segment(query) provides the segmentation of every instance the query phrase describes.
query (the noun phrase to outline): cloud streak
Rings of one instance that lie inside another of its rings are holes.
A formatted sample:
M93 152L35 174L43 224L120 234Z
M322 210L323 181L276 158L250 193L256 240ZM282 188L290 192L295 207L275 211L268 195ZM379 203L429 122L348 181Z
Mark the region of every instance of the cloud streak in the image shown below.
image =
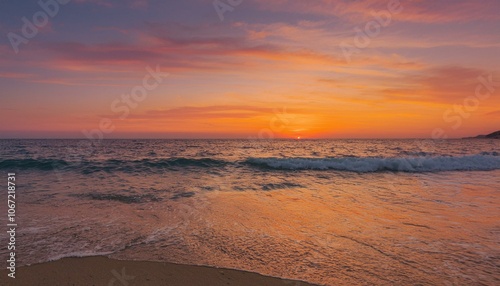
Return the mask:
M278 0L272 1L262 0L246 1L221 24L210 0L162 1L128 0L74 0L50 22L50 27L23 47L22 55L16 56L7 40L0 40L0 83L2 90L0 101L2 108L15 108L17 112L0 112L0 119L16 132L41 130L55 134L59 130L75 133L94 124L93 120L106 115L111 101L129 91L144 76L144 67L158 65L172 76L168 83L153 91L146 101L125 120L117 124L118 132L158 134L165 131L181 134L187 130L201 134L237 134L255 132L268 125L274 110L288 106L297 117L292 130L314 134L375 134L386 134L384 122L394 122L392 134L404 134L409 130L428 130L441 123L443 107L462 102L463 98L474 94L478 75L493 73L497 82L500 63L497 55L500 44L500 2L493 0L477 1L455 0L434 1L426 0L400 1L403 9L381 33L372 39L369 45L347 63L339 46L343 41L351 41L356 35L355 29L374 19L372 12L386 9L391 0L318 0L304 1ZM8 1L0 12L3 20L0 28L4 33L19 31L22 17L33 14L30 9L39 9L36 3ZM478 110L485 122L471 120L469 130L497 125L499 103L498 97L493 97Z

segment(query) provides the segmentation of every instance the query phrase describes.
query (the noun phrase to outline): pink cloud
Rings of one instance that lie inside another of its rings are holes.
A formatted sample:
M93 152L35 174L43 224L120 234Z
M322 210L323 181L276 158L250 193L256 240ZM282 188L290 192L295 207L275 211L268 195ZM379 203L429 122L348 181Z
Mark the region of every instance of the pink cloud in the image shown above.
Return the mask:
M251 118L266 115L273 114L273 108L268 108L251 106L235 105L218 105L220 106L215 106L193 107L189 106L170 109L158 110L150 110L143 113L129 116L128 119L194 119L198 120L203 119L222 119Z
M382 94L386 99L398 101L412 101L429 102L452 103L459 103L466 97L475 95L476 86L479 84L478 78L482 75L489 74L489 71L473 68L469 68L458 66L445 66L425 69L416 74L409 75L401 77L398 81L401 87L397 88L389 88L382 91Z

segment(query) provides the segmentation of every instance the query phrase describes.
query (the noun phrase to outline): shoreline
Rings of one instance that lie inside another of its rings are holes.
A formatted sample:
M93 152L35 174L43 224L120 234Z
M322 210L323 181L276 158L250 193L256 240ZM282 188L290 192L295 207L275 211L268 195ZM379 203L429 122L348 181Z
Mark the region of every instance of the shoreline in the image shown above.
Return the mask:
M111 259L104 256L91 256L87 257L70 257L48 262L18 267L16 271L15 279L8 277L9 270L2 268L0 281L1 285L83 285L87 286L94 285L112 285L116 286L151 285L187 286L194 285L233 285L252 286L256 285L281 286L298 286L315 285L306 282L290 280L267 276L252 272L230 269L205 266L187 265L164 262L136 261Z

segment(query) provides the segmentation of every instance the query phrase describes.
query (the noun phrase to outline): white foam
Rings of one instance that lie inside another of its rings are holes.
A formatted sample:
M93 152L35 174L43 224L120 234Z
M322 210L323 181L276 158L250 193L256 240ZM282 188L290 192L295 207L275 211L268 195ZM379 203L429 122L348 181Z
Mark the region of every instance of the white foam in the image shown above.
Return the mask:
M377 158L362 158L356 157L334 158L251 158L246 161L254 165L263 165L275 169L298 170L304 170L308 169L315 170L332 170L362 172L392 171L409 172L426 172L449 171L482 171L500 169L500 156L495 156L498 154L481 153L483 154L457 157L441 156L409 157Z
M106 256L111 254L115 252L106 252L86 251L75 251L77 252L73 252L61 254L49 257L47 261L55 261L64 258L78 257L78 258L82 257L101 256Z

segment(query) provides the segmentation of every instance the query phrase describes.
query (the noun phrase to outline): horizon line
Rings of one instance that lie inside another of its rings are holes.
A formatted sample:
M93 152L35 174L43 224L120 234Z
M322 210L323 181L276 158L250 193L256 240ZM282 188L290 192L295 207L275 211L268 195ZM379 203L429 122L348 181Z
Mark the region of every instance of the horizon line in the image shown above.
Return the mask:
M28 137L20 138L0 138L0 140L88 140L93 141L116 140L255 140L262 141L285 140L293 140L297 141L312 140L449 140L472 139L490 139L488 138L479 138L474 136L472 137L461 137L443 138L421 137L410 137L406 138L396 137L368 137L364 138L350 137L333 137L301 138L300 139L291 137L289 138L230 138L226 137L216 138L143 138L101 138L103 139L95 138L32 138Z

